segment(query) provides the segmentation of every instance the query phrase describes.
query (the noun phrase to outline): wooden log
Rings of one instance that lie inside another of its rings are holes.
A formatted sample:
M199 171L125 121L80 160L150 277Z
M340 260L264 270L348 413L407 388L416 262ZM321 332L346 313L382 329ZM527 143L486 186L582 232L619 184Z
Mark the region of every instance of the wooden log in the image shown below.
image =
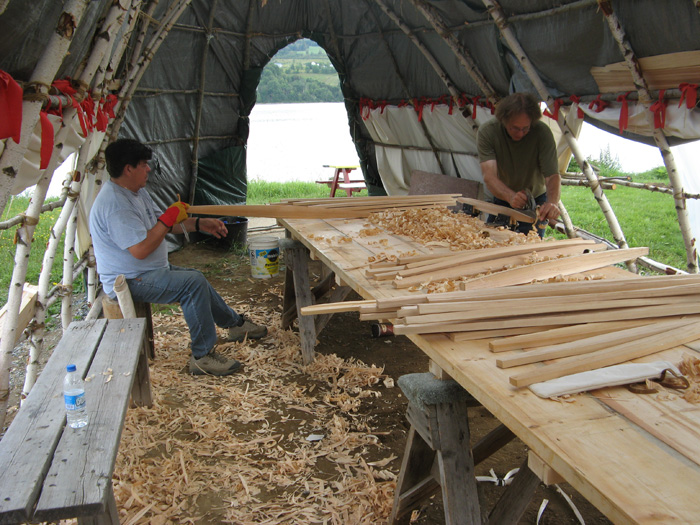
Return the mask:
M536 218L533 211L533 216L526 214L522 211L488 202L466 197L457 197L457 202L470 205L477 210L495 215L507 215L520 222L534 223Z
M589 353L616 345L634 341L641 342L648 337L674 329L679 329L689 323L688 319L660 321L638 327L634 327L612 332L600 334L573 342L562 343L554 345L545 346L515 355L505 357L495 360L498 368L507 368L556 359Z
M133 300L132 299L128 285L123 274L121 274L115 279L113 287L116 294L122 314L125 319L136 318L136 312Z
M33 317L38 293L38 287L25 282L22 292L17 320L15 325L13 346L17 344L23 332ZM0 311L0 334L2 334L2 326L4 325L7 311L7 303Z
M700 324L695 319L680 328L676 328L648 337L642 341L634 341L621 344L588 354L567 358L556 363L539 367L533 370L510 377L510 383L518 388L539 382L557 378L572 374L618 364L682 345L700 338Z
M590 312L583 316L579 313L553 314L548 316L538 315L511 317L489 320L480 320L465 322L452 322L428 323L411 325L394 323L394 333L398 335L451 332L464 332L478 330L510 328L515 327L582 324L586 322L593 322L606 321L612 319L622 320L637 319L648 319L666 317L700 314L700 304L691 303L674 304L605 310L601 312Z
M641 256L648 255L648 247L639 247L619 250L610 250L605 252L588 254L551 261L547 261L505 271L461 283L463 290L469 290L482 288L501 287L527 283L532 281L552 278L558 275L566 275L601 268L606 266L636 259Z
M586 323L544 330L536 330L534 334L527 333L494 340L489 343L490 350L494 353L517 349L524 349L541 346L545 344L555 344L579 340L588 337L621 329L648 324L648 320L614 321L608 321L593 323Z

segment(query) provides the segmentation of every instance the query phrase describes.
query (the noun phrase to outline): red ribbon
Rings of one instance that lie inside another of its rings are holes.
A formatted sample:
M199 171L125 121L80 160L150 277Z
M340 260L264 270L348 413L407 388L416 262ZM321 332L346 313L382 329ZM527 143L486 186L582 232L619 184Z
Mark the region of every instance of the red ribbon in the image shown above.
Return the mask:
M46 112L42 111L40 112L41 132L40 167L42 170L47 168L52 152L54 144L54 128L50 121Z
M472 103L473 107L472 116L473 120L476 120L477 112L477 108L479 105L480 94L472 98Z
M571 95L569 98L573 103L577 104L577 115L579 119L583 119L585 117L585 113L583 111L580 106L580 102L581 98L580 97L575 95Z
M686 105L689 110L695 107L697 102L697 96L698 84L682 83L679 86L681 93L679 104L679 109L682 105L684 100L686 101Z
M666 113L666 107L667 103L664 99L665 90L659 90L659 99L655 103L650 106L650 110L654 113L654 125L655 129L663 128L665 127Z
M552 113L547 109L545 110L543 114L548 117L554 119L552 120L558 121L559 113L560 108L563 104L564 103L562 99L555 99L554 102L554 112Z
M22 118L23 90L15 80L6 72L0 70L0 139L11 138L17 145L20 141Z
M424 107L429 101L430 100L425 97L421 97L420 99L414 98L413 100L413 104L418 114L418 121L421 122L422 120Z
M599 94L596 99L590 102L588 108L593 110L597 113L601 112L610 105L608 102L601 99L601 95Z
M618 96L616 100L622 103L619 120L619 129L621 135L628 126L628 104L627 97L631 92L626 93Z

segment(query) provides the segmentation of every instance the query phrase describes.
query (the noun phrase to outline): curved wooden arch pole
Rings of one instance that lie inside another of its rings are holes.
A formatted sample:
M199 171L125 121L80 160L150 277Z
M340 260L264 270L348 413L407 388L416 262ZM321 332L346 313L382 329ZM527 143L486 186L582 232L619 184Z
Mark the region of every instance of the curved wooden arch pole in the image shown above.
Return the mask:
M653 138L662 155L673 190L676 211L681 232L686 249L687 269L689 273L698 273L697 249L691 226L685 199L683 184L667 139L662 128L655 128L653 112L649 110L653 103L646 80L643 76L639 62L620 21L614 12L612 3L608 0L598 2L606 19L611 33L617 42L632 77L639 96L639 102L647 109L645 113L650 127L653 131Z
M611 232L618 247L623 249L629 247L616 216L609 203L595 174L580 148L577 140L566 123L564 115L560 112L557 122L566 141L584 174L589 181L595 197L605 217ZM513 32L508 25L506 16L498 3L494 0L482 0L496 24L500 32L524 69L528 77L533 84L541 98L545 101L552 112L554 107L554 100ZM627 262L629 271L636 271L635 264Z

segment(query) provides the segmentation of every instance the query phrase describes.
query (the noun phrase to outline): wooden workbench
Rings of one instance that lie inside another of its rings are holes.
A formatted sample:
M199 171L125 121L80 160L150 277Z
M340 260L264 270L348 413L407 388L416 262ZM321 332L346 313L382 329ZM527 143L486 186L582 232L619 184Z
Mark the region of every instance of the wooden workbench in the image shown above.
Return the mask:
M497 368L494 354L489 351L487 341L454 342L442 334L408 337L488 410L512 431L551 468L615 523L699 523L700 516L700 408L681 399L661 399L655 395L636 395L620 387L575 396L573 403L539 399L528 388L516 389L507 381L511 371ZM382 253L394 254L414 252L430 253L431 249L404 238L386 233L371 237L360 237L359 233L366 220L281 220L290 237L302 243L309 251L311 259L318 259L334 273L337 279L367 299L405 295L407 291L394 289L390 281L370 281L364 275L368 257ZM700 344L692 343L643 360L665 359L678 364L684 352L694 354L700 349ZM342 237L351 237L353 242L339 242Z

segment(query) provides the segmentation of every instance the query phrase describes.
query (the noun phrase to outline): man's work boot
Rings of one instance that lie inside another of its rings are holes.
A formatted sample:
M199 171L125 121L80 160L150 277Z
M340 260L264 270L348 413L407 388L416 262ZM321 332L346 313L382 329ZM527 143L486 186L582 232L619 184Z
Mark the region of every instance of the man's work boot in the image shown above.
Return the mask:
M234 342L239 342L245 339L254 340L259 339L266 336L268 332L267 327L253 323L249 320L244 318L244 321L242 325L229 328L228 340Z
M223 356L212 349L208 354L198 359L191 355L189 365L190 373L194 375L204 375L225 376L233 373L240 369L241 363L234 359L229 359Z

